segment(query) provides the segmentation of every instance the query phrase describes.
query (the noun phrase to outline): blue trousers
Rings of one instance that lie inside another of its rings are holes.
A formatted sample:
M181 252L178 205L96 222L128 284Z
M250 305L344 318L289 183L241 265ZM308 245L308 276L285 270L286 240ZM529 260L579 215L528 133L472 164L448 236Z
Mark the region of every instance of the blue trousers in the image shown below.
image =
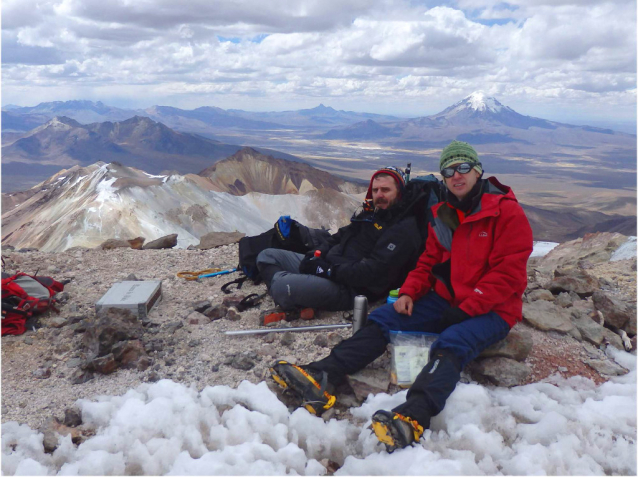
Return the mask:
M484 349L501 340L508 334L510 327L499 315L493 312L471 318L457 325L442 329L441 320L442 313L451 306L447 301L432 291L414 303L412 316L396 313L392 304L385 305L375 310L369 315L368 320L376 323L381 329L388 343L390 331L407 331L436 333L440 335L431 348L431 354L438 350L445 350L456 357L461 368L479 355Z
M367 325L351 337L343 341L333 349L328 357L308 365L309 368L327 372L330 381L336 385L340 384L347 374L351 374L363 368L383 353L390 340L389 331L411 331L440 333L431 348L429 362L419 374L407 393L406 402L392 410L417 420L425 428L429 427L430 418L442 410L447 399L460 379L460 373L467 363L478 356L484 349L505 338L511 328L499 315L493 312L471 318L463 322L444 329L441 319L444 310L450 307L449 303L433 291L415 302L411 316L397 313L391 303L374 310L369 316Z

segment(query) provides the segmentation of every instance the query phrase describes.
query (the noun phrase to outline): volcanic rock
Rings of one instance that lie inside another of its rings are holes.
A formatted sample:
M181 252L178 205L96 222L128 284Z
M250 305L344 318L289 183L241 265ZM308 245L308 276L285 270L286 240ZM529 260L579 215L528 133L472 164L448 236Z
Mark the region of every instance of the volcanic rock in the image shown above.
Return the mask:
M564 333L569 333L574 327L570 319L570 312L549 302L543 300L523 304L523 319L535 327L543 331L555 330Z
M117 248L130 248L130 245L128 241L119 239L108 239L98 247L104 250L111 250Z
M592 295L595 308L603 314L605 323L621 328L628 322L631 316L629 308L625 303L612 297L601 291L598 291Z
M109 308L105 310L101 310L100 315L96 323L88 325L83 337L83 345L95 356L102 356L111 352L113 345L118 342L133 339L140 339L143 334L143 329L142 325L130 311L125 309Z
M515 330L511 330L506 337L506 338L487 348L479 355L479 358L500 357L504 357L516 360L521 362L525 361L531 350L533 343L532 338L529 332L520 332Z
M470 372L474 375L476 373L481 377L498 386L510 387L522 384L532 370L526 365L515 360L501 357L493 357L474 362Z
M387 392L390 384L390 374L387 369L375 369L365 368L358 372L347 376L348 382L354 391L355 395L359 401L364 401L369 394L376 394L384 392Z
M200 237L200 244L196 248L201 250L205 250L213 248L238 242L242 238L245 236L245 233L235 232L211 232Z
M150 242L141 247L145 250L150 249L167 249L175 247L177 244L177 240L178 234L171 234L159 238Z
M562 270L556 270L554 279L548 288L552 293L557 294L563 292L575 292L581 297L591 296L594 292L600 289L600 284L596 278L579 269L564 269Z
M128 240L127 241L132 249L142 249L143 244L146 238L142 237L136 237L136 238Z

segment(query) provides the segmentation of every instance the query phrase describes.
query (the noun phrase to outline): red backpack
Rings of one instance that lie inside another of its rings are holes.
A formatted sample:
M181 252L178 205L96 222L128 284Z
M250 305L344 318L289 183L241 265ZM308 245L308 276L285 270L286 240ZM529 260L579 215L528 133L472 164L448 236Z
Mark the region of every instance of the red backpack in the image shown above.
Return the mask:
M57 281L50 277L34 276L19 272L12 276L3 272L1 288L2 292L2 323L1 332L2 336L9 334L19 335L25 332L25 321L35 313L40 313L52 309L56 312L54 295L64 290L64 284Z

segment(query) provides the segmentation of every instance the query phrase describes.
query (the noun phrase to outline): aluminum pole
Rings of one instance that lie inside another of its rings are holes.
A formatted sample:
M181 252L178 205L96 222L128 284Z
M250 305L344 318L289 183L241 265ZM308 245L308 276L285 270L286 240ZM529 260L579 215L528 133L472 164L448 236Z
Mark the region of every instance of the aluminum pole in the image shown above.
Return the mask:
M337 329L351 328L353 324L349 323L347 324L323 325L296 327L273 328L267 329L239 330L233 331L227 331L223 334L230 336L262 334L287 332L314 331L332 330Z

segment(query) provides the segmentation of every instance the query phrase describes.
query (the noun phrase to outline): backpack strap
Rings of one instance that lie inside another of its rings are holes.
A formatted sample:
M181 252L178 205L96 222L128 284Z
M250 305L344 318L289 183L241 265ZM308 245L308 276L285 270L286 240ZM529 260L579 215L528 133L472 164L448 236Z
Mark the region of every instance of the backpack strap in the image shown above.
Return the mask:
M257 306L262 301L260 300L268 294L266 293L260 295L255 293L254 293L247 296L243 299L240 302L237 306L237 311L242 312L249 308Z
M221 290L224 294L229 294L233 291L228 289L231 285L235 284L237 285L236 289L238 290L241 289L244 283L248 278L248 276L243 276L222 285Z

